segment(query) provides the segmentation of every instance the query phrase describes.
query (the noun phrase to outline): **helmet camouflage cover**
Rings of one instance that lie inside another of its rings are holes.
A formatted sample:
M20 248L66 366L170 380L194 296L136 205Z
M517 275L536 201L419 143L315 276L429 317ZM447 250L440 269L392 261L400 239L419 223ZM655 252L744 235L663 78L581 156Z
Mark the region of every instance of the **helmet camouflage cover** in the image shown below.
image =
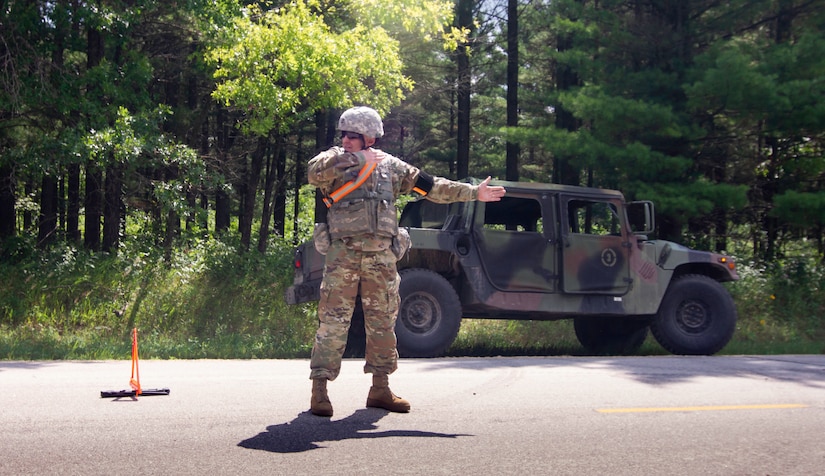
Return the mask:
M367 137L378 138L382 137L384 133L382 120L378 112L371 108L362 106L351 108L347 110L340 116L338 124L338 129L344 131L355 132Z

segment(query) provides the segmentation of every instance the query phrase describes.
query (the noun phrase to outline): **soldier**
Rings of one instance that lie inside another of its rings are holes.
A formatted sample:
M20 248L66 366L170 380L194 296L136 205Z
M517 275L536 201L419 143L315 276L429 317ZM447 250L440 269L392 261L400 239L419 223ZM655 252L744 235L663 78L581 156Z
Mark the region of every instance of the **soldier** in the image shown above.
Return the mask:
M488 185L490 177L476 186L429 175L397 158L372 147L384 133L382 119L376 111L367 107L354 107L344 112L339 119L342 147L334 147L309 160L308 181L323 192L328 207L327 224L316 224L315 245L326 258L318 308L319 325L312 350L310 376L312 380L311 413L322 416L332 416L333 409L327 393L327 381L338 377L356 298L360 293L367 335L364 372L374 374L366 405L395 412L409 412L409 402L393 394L388 385L388 375L396 370L398 357L394 329L400 302L397 263L409 246L409 235L398 227L395 201L398 196L415 192L437 203L464 201L498 201L505 193L504 187Z

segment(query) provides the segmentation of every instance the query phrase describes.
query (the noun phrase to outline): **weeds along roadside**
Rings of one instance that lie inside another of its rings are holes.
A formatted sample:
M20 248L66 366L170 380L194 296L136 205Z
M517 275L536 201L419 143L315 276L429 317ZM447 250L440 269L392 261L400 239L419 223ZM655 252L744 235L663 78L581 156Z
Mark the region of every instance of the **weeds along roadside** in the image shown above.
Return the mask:
M238 244L210 240L198 243L165 259L160 251L122 251L117 255L95 254L68 248L58 249L0 264L0 359L100 359L129 357L130 330L136 326L140 331L141 353L148 358L284 358L308 355L315 322L308 307L287 306L283 298L284 289L292 282L292 247L273 243L266 254L255 252L238 253Z
M142 353L143 358L308 358L316 321L313 304L289 306L283 301L283 291L292 281L292 245L273 242L265 255L257 252L238 253L238 244L212 240L195 243L165 259L160 251L126 249L115 255L89 253L66 247L4 259L0 267L0 359L31 360L58 359L120 359L129 357L130 330L139 327ZM814 258L798 257L764 265L740 264L741 281L727 284L738 306L739 322L733 341L720 353L729 354L825 353L825 266ZM449 355L575 355L580 351L569 320L552 322L465 320ZM650 337L641 350L642 354L665 353Z

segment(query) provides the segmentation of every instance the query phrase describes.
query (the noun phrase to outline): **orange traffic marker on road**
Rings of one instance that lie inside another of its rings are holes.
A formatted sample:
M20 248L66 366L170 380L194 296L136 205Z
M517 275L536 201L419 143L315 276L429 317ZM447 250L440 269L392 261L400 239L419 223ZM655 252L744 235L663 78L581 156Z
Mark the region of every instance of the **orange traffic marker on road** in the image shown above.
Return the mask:
M137 327L132 330L132 346L131 359L132 369L129 384L132 390L101 391L101 398L110 398L131 397L135 398L140 395L150 396L155 395L169 395L171 391L167 388L157 389L149 389L143 390L140 385L139 366L139 355L138 346Z

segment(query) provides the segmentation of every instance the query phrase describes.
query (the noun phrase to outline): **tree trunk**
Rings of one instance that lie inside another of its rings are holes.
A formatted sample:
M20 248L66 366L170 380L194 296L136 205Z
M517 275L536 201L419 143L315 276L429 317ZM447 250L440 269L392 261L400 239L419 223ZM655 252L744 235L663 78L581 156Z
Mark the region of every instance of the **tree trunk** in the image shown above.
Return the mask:
M724 210L718 209L714 215L716 219L715 222L715 252L723 252L727 250L728 220L728 215Z
M164 238L163 242L164 258L168 263L171 260L173 247L178 236L180 236L180 216L177 211L170 209L167 214Z
M90 160L86 167L85 191L84 208L85 206L84 239L84 247L89 250L98 251L101 245L100 237L101 229L102 203L102 185L103 177L99 167Z
M34 219L31 210L25 209L23 213L23 228L26 232L30 232L33 228ZM26 197L30 197L34 196L36 186L33 179L29 175L26 179L24 187L24 192Z
M80 165L73 163L68 166L67 203L66 228L66 238L69 243L79 243L81 238L79 228L80 206Z
M16 207L15 180L12 167L4 164L0 168L0 240L16 235Z
M556 154L553 159L553 183L572 185L580 185L580 170L570 162L571 157L564 157ZM576 73L568 66L564 64L558 64L556 70L556 89L560 91L568 90L579 84L580 79ZM556 105L555 116L555 126L559 129L573 132L579 129L580 124L573 114L560 105ZM560 53L573 48L572 41L568 36L559 36L557 39L557 47Z
M44 175L41 185L40 204L40 212L38 220L38 235L37 246L44 247L56 240L57 224L58 181L52 176L48 175Z
M216 234L221 234L229 229L231 221L231 207L230 198L224 191L220 189L216 191L215 198L215 228Z
M656 219L657 233L657 237L660 239L669 241L680 242L682 237L682 224L668 216L663 216Z
M273 212L272 198L276 181L277 171L280 167L280 156L281 141L278 139L275 145L275 150L267 154L264 182L264 194L261 221L261 225L259 231L258 247L257 248L260 253L265 253L270 232L270 221L275 218Z
M248 251L251 243L251 236L253 219L259 180L263 166L263 160L266 153L267 147L266 139L260 138L256 149L251 155L251 160L241 189L243 192L243 200L239 224L241 237L241 246L243 251Z
M508 0L507 39L507 51L508 55L507 66L507 127L518 127L518 114L519 110L518 97L519 73L519 58L518 51L519 47L518 34L518 0ZM519 181L519 160L520 148L518 143L508 142L506 144L506 180L513 181Z
M457 82L456 86L457 102L456 178L461 179L469 176L470 125L471 99L471 71L469 57L469 44L459 45L456 53L457 73ZM473 0L458 0L457 7L457 16L458 27L471 29L473 25L472 16Z
M199 150L202 157L208 157L210 153L210 120L211 114L209 113L212 103L211 97L207 94L203 94L201 98L201 104L202 118L200 134L199 138L200 140ZM203 237L209 237L208 223L209 197L205 191L201 190L198 194L200 206L204 213L198 213L197 216Z
M301 209L300 204L300 189L307 179L304 166L303 149L303 134L299 133L297 141L295 164L294 191L293 216L293 245L297 246L299 235L299 217ZM319 217L317 210L317 203L314 218L314 220L317 224Z
M780 171L783 166L786 152L781 145L781 141L776 137L767 134L763 135L764 144L770 151L768 158L767 167L768 172L759 188L767 210L762 213L762 222L760 227L765 241L761 251L761 258L765 261L771 261L779 256L779 247L777 242L780 235L780 223L777 217L772 216L768 213L777 195L782 192L779 181ZM780 44L788 41L791 36L794 17L792 0L779 0L777 4L776 21L772 26L775 43Z
M278 153L276 177L276 183L275 196L273 208L273 232L280 237L285 237L286 213L286 186L288 182L286 175L286 151L281 141L278 147Z
M275 167L273 154L267 154L264 170L264 181L263 200L261 218L261 224L258 231L258 237L257 250L262 254L266 252L268 238L270 234L270 224L272 220L272 197L274 182L274 171Z
M100 237L101 228L102 196L101 190L103 178L102 173L98 165L89 160L86 166L85 195L84 201L85 209L85 224L84 245L87 249L96 251L100 249L101 244ZM102 32L93 28L87 28L87 69L91 69L99 65L104 55L104 45ZM98 93L94 84L87 93L90 97Z
M119 163L107 167L106 171L105 184L103 230L103 235L102 250L109 252L116 252L120 241L121 223L122 217L121 210L123 209L122 192L122 167Z
M231 222L231 198L221 189L217 189L215 199L215 231L217 235L229 229ZM230 141L228 129L225 124L226 120L226 112L224 108L219 108L216 115L216 123L215 127L218 138L217 154L219 158L218 162L222 167L227 161Z
M457 140L456 124L457 120L457 92L454 87L450 92L450 107L449 130L448 136L450 140ZM449 160L448 168L450 177L456 177L456 160ZM457 84L457 78L449 78L448 84Z
M197 214L196 209L198 205L197 200L197 195L190 187L186 192L186 200L188 209L185 215L185 229L187 232L187 234L192 231L196 221Z

